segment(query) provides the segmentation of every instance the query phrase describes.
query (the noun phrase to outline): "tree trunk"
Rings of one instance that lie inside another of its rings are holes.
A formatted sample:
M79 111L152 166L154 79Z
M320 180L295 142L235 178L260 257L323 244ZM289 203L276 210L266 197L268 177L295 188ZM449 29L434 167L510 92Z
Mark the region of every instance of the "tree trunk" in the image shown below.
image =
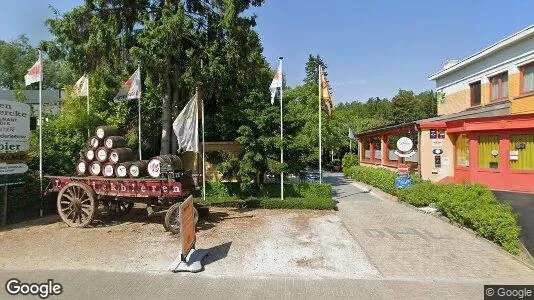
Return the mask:
M171 105L172 99L172 81L170 69L171 67L171 58L168 54L165 59L166 61L165 79L166 85L166 91L165 95L163 99L162 108L162 128L161 145L160 154L162 155L170 153L170 142L172 122L172 109Z

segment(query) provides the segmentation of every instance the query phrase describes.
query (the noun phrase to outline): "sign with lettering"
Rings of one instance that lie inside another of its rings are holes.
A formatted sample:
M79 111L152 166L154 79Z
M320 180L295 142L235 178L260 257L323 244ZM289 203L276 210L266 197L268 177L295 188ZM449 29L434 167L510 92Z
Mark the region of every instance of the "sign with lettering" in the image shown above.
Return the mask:
M437 129L430 129L429 132L430 136L430 139L436 139L437 137Z
M27 152L29 149L29 143L28 139L30 130L30 107L29 105L13 101L0 100L0 153L8 153Z
M193 201L193 197L189 196L180 206L180 229L182 254L182 260L185 261L185 259L189 253L194 247L196 241L195 230L195 223Z

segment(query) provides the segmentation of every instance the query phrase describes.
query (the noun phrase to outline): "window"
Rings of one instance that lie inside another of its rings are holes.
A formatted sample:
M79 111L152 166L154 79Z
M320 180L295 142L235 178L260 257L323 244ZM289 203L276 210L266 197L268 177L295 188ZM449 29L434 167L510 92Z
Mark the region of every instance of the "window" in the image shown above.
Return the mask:
M374 147L374 159L376 159L380 160L382 157L381 140L380 138L375 138L372 140Z
M477 106L481 104L481 82L479 81L471 84L470 85L471 105L472 106Z
M510 162L510 168L513 170L534 170L534 135L517 135L515 136L511 136Z
M397 161L398 159L397 155L395 154L394 153L396 148L396 144L398 140L399 140L401 136L397 135L391 135L393 136L388 136L387 141L389 153L388 154L388 160L391 161Z
M369 139L365 139L363 142L364 156L364 158L369 159L371 158L370 144L370 140Z
M469 151L469 139L466 133L461 135L459 135L456 141L455 148L456 146L456 165L462 167L469 167L470 152Z
M478 162L479 168L485 168L498 169L499 165L499 157L500 153L499 148L499 136L480 136L478 139Z
M492 102L502 100L507 98L508 96L508 75L506 72L498 75L494 76L489 79L490 81L491 87L490 94L490 98Z
M531 64L521 67L521 93L525 93L534 92L534 63L531 63Z

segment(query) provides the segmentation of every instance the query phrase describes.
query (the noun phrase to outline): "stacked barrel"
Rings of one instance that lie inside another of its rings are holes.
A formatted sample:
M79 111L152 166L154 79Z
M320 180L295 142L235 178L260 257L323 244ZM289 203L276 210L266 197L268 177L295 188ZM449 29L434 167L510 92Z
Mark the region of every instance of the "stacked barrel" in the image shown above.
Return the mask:
M155 178L160 177L162 170L162 166L169 168L173 171L178 171L182 170L182 164L180 158L175 155L165 155L157 156L149 160L132 161L135 159L134 151L126 146L126 141L123 137L118 135L118 131L116 127L101 126L96 129L95 136L88 139L87 146L87 150L83 153L81 158L76 165L76 171L78 175L85 175L124 178L140 178L148 176Z

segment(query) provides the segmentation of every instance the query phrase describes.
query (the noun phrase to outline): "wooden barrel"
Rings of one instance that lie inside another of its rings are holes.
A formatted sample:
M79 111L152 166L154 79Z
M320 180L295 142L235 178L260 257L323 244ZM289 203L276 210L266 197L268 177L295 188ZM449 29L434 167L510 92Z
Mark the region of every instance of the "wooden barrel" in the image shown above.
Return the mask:
M88 141L88 147L91 149L96 149L102 146L102 141L97 138L99 137L94 136L92 137L90 137Z
M134 158L133 157L133 153L132 149L128 148L119 148L111 150L109 157L110 162L114 164L129 161Z
M142 161L137 161L132 163L128 169L128 176L131 178L136 178L143 177L147 175L147 172L148 160L140 160Z
M96 133L95 133L98 139L103 140L107 137L110 136L114 136L118 135L118 130L116 127L108 126L100 126L96 128Z
M85 152L84 156L86 160L86 161L90 162L94 160L95 160L95 151L93 149L89 149Z
M115 176L119 178L123 178L128 177L128 172L129 168L132 164L132 162L121 162L123 163L118 163L115 168Z
M110 136L104 139L104 146L108 148L108 149L112 149L124 147L126 145L126 141L123 137L119 136Z
M99 162L103 163L107 161L108 160L110 155L110 151L108 148L104 147L101 147L96 150L96 158Z
M151 177L155 178L160 177L161 173L161 165L164 164L169 165L173 171L177 171L182 170L182 163L180 159L177 155L172 155L168 154L170 155L165 155L157 156L151 159L148 164L148 173Z
M89 164L89 174L93 176L98 176L101 174L102 170L102 165L101 163L97 161L94 161Z
M88 170L88 165L90 164L84 160L79 160L76 165L76 171L78 175L84 175L86 174Z
M104 164L103 166L102 175L105 177L114 177L115 173L115 169L113 164L108 162L109 163Z

